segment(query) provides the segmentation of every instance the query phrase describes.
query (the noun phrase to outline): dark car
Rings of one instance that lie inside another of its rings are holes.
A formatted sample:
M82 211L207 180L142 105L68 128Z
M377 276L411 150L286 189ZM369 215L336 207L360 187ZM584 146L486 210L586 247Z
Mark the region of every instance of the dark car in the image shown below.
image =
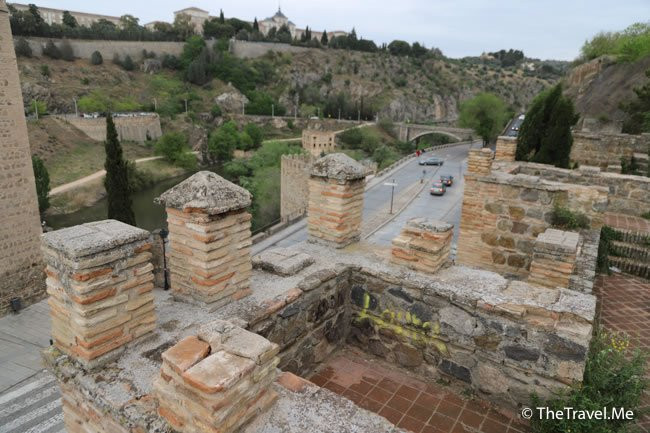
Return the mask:
M427 165L442 166L444 162L441 158L431 157L426 159L419 161L419 165Z
M446 190L446 189L445 185L441 182L434 182L430 190L430 194L432 195L436 195L441 196L445 194Z
M444 175L440 176L440 178L441 183L442 183L447 187L449 187L453 185L453 176L449 175Z

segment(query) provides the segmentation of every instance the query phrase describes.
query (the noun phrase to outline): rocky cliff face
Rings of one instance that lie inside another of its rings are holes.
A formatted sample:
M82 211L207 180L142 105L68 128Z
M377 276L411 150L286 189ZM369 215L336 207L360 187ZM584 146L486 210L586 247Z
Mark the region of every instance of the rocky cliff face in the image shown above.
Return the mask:
M631 63L617 63L613 57L603 57L572 68L564 80L565 84L565 93L574 99L577 110L583 118L591 118L596 119L605 124L613 122L618 124L625 118L625 114L620 108L621 103L627 103L635 98L634 88L642 86L646 81L645 71L650 69L650 57Z
M446 59L430 59L423 61L379 53L375 54L332 50L311 50L303 53L293 53L290 63L278 70L280 81L269 90L279 93L282 103L292 111L296 101L295 93L298 89L302 95L301 106L309 105L316 95L325 98L331 95L346 94L351 101L364 101L364 105L371 106L382 117L390 117L394 120L412 120L418 122L433 121L452 122L456 120L460 103L481 92L491 92L497 94L516 110L523 109L538 92L553 84L554 80L544 79L525 74L523 70L507 70L493 66Z

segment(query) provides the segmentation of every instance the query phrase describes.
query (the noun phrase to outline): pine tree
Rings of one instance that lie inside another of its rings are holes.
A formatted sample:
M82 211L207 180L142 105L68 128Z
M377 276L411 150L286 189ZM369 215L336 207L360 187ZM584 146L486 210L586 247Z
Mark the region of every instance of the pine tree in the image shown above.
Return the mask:
M327 32L325 29L322 34L320 42L322 43L320 44L324 46L328 45L329 42Z
M253 30L255 31L259 31L259 25L257 20L255 16L255 18L253 24Z
M118 220L131 225L136 225L135 216L132 208L131 189L129 182L127 164L123 157L122 148L119 142L114 122L109 112L106 119L107 131L105 146L106 157L105 164L106 175L104 183L107 194L108 208L108 218Z
M38 202L39 210L41 214L49 207L50 180L48 172L42 160L37 156L32 156L32 163L35 179Z

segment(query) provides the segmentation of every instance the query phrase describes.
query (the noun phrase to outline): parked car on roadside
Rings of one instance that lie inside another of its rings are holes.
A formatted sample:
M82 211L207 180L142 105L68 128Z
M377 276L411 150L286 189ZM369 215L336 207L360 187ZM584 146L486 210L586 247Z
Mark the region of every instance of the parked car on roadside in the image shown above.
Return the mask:
M434 182L430 190L430 195L434 195L441 196L445 194L446 190L446 189L445 185L441 182Z
M449 175L441 175L440 178L441 183L442 183L447 187L449 187L453 185L453 176Z
M419 165L425 165L442 166L444 162L445 161L441 159L436 157L432 157L419 161Z

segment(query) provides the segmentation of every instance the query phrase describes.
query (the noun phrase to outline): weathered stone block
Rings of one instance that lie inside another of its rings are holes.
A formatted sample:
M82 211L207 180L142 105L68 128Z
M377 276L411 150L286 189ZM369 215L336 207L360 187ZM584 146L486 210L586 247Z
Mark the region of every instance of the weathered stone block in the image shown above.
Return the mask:
M416 218L408 221L401 234L392 241L391 261L417 271L432 274L448 264L451 240L453 233L453 225L444 222L422 218Z

